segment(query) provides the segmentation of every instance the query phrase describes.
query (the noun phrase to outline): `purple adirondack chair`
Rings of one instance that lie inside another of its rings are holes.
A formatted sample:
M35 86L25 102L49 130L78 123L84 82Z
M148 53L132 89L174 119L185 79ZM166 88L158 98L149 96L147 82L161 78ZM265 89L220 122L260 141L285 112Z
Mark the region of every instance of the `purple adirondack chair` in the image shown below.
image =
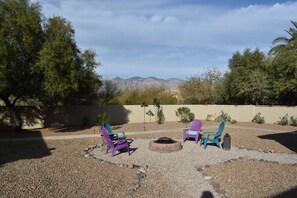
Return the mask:
M108 153L109 149L113 148L112 149L112 156L114 156L116 152L116 151L120 151L122 149L127 148L129 154L130 156L130 151L128 142L126 141L128 140L123 140L118 138L114 140L111 140L111 139L106 128L103 126L102 125L101 130L103 135L107 143L106 155Z
M190 128L184 129L183 140L184 143L187 138L194 138L195 140L196 145L198 143L200 131L201 131L202 123L200 120L193 120L190 125Z

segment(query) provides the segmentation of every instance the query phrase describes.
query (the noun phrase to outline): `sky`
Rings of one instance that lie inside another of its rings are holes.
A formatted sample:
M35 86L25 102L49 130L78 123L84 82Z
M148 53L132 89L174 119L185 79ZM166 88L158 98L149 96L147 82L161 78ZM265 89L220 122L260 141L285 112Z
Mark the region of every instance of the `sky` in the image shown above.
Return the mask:
M173 78L187 79L194 76L199 76L210 68L215 68L223 73L228 71L228 61L236 51L243 52L244 49L249 48L253 50L257 48L266 53L272 46L272 40L280 36L288 36L285 31L292 27L290 20L297 21L297 1L257 0L146 0L40 0L42 12L46 17L59 16L63 17L70 21L75 31L75 40L81 50L92 49L97 53L96 60L103 65L95 69L104 80L116 77L126 78L135 77L154 77L166 79ZM36 0L30 2L38 2Z

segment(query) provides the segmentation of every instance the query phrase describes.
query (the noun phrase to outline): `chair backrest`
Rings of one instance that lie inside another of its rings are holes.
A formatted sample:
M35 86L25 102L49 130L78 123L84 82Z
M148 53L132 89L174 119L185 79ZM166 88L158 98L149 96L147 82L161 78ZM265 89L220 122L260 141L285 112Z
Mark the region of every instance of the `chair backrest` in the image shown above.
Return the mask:
M190 125L190 130L196 131L200 131L202 126L202 122L199 120L193 120Z
M215 139L220 137L223 131L225 126L225 122L221 122L219 126L219 128L215 136Z
M104 137L104 138L109 146L114 147L114 144L110 137L108 133L108 131L103 125L101 128L102 134Z
M109 133L107 134L112 134L112 130L108 121L105 121L103 124L103 125L107 131Z

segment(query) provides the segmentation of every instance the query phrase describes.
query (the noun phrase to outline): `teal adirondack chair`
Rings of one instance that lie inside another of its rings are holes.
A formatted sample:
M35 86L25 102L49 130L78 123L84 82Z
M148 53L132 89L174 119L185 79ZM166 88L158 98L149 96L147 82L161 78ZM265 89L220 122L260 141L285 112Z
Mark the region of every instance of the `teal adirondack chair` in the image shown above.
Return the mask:
M113 132L110 125L108 121L105 121L103 124L104 127L106 128L111 139L119 139L124 140L126 139L125 132L121 132L117 131L117 132L115 131Z
M220 143L220 137L224 129L225 125L224 121L223 123L222 121L219 126L219 128L217 132L204 132L200 142L200 147L203 143L204 145L204 149L206 148L208 143L214 143L220 148L221 148Z

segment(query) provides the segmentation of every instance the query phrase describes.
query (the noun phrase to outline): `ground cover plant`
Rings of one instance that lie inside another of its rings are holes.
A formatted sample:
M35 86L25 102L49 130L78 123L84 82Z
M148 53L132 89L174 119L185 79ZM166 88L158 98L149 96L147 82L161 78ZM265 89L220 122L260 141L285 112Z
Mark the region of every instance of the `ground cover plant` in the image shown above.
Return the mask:
M265 122L265 120L263 116L262 117L260 112L256 114L252 120L252 122L254 122L260 124L264 124Z
M215 118L215 121L219 122L223 122L221 121L226 122L230 122L231 121L231 117L227 114L229 113L224 113L224 111L221 111L219 115Z

